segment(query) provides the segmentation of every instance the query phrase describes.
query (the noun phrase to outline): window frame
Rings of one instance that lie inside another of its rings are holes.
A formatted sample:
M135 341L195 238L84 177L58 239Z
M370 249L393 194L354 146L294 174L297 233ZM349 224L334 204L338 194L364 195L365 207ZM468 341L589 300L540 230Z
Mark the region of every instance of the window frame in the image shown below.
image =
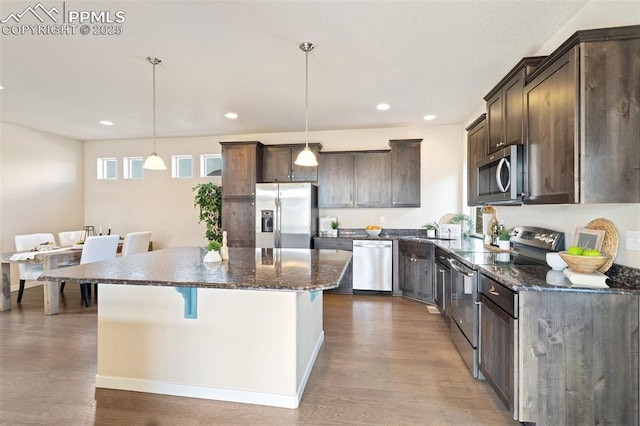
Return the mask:
M143 169L144 161L144 157L134 157L123 157L123 178L126 180L139 180L144 179L144 167ZM134 177L132 173L133 170L132 165L133 160L142 162L140 168L142 173L140 177Z
M222 158L222 154L200 154L200 177L213 178L222 177L222 165L223 167ZM208 159L219 159L220 165L220 175L213 175L209 176L207 173L207 169L206 164Z
M189 179L194 177L194 168L193 155L189 154L185 154L183 155L172 155L172 178L183 179ZM191 163L191 170L189 176L181 176L180 165L180 161L188 159Z
M117 157L101 157L97 159L97 180L117 180L118 176ZM113 177L109 177L108 164L113 163L114 168L113 173Z

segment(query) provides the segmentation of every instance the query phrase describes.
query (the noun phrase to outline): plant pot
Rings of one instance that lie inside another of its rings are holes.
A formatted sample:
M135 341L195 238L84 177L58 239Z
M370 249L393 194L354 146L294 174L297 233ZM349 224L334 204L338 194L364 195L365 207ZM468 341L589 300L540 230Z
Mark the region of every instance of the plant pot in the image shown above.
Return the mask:
M222 259L219 252L217 251L209 251L204 257L203 261L206 262L211 263L216 262L220 262L223 260Z
M338 229L331 229L330 234L331 237L337 237L338 235Z
M430 238L435 238L436 234L435 229L427 229L427 237Z
M500 250L510 250L510 241L506 240L498 240L498 246Z

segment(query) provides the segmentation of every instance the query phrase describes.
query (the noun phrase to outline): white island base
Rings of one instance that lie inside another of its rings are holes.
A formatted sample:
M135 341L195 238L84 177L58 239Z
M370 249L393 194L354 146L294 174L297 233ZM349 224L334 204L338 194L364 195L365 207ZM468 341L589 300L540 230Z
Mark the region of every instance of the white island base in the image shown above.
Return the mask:
M100 284L98 305L98 368L95 387L266 405L289 408L297 408L324 337L322 318L322 292L268 291L236 289L197 288L197 301L191 301L197 312L189 312L189 300L172 287L161 286ZM194 291L183 287L184 292Z

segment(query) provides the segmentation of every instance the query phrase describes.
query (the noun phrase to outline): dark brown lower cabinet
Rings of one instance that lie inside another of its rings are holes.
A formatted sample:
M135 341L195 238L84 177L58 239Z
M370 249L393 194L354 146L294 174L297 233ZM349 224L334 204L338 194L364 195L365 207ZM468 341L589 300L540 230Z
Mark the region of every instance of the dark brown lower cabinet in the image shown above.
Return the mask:
M399 268L399 286L405 296L429 303L435 303L435 292L433 276L433 266L434 246L430 244L400 241L398 245L399 254L398 258Z
M516 321L508 314L489 300L481 296L480 313L481 322L480 329L480 370L487 381L489 381L498 396L510 411L514 412L514 363L516 355L514 348L514 342L516 338Z
M543 425L639 425L639 411L640 391L639 331L640 297L636 293L620 294L586 290L564 291L519 291L515 297L512 312L500 308L503 304L495 300L505 293L503 288L482 274L480 281L480 370L500 398L519 422ZM485 290L493 290L495 297Z
M226 230L228 235L228 247L240 247L251 248L255 247L255 198L251 197L239 198L223 198L222 203L222 229Z

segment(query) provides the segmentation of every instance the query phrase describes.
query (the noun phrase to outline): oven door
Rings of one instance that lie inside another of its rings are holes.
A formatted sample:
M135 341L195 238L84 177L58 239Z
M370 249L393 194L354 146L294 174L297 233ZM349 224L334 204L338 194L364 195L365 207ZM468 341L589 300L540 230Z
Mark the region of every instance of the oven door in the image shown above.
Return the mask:
M456 260L451 258L447 260L451 266L451 298L449 306L449 313L451 321L450 333L453 342L472 374L474 378L483 379L478 367L478 339L479 311L477 303L477 273L463 265Z
M522 156L522 145L511 145L483 159L479 160L476 167L478 191L478 201L485 203L518 204L522 203L523 179L524 174Z

